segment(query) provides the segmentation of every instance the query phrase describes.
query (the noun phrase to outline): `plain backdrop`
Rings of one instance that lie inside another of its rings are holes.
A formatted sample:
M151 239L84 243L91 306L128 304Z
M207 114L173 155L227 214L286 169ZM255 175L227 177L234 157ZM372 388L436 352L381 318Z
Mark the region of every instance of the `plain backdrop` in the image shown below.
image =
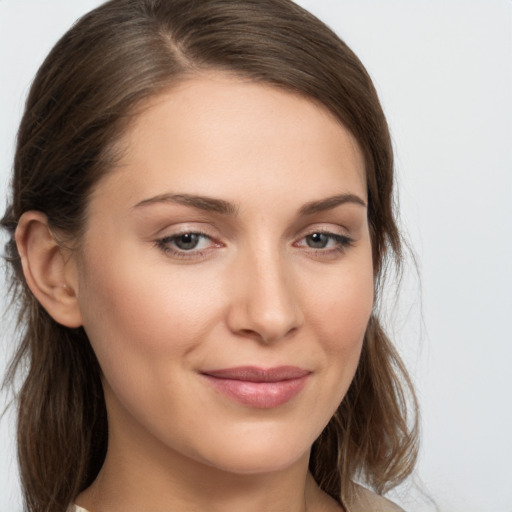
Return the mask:
M423 438L418 469L414 479L391 496L411 512L434 511L449 512L512 512L512 337L510 333L512 274L512 6L511 0L300 0L301 4L325 21L354 49L373 77L390 124L395 148L402 223L416 255L421 281L410 264L389 326L416 382L422 413ZM16 128L30 81L46 53L77 17L101 3L96 0L0 0L0 210L4 209ZM21 512L14 444L14 426L11 412L0 423L0 512ZM0 375L12 342L6 318L0 328ZM0 280L0 306L5 304L5 283ZM8 398L0 396L0 406Z

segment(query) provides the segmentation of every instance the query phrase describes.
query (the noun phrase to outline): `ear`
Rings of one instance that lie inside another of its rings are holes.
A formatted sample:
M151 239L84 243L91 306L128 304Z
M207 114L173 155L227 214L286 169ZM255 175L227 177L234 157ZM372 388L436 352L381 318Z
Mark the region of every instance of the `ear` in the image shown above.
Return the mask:
M82 325L82 318L77 298L78 286L76 263L72 257L70 251L61 247L49 228L46 215L37 211L28 211L21 216L15 234L15 238L25 278L30 289L36 298L54 320L67 327L75 328Z

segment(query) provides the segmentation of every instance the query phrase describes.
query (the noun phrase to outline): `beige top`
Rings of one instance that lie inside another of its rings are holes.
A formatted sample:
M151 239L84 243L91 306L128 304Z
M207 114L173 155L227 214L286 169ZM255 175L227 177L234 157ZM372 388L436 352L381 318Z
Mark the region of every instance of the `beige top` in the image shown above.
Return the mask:
M359 485L356 498L356 502L349 512L405 512L400 507L383 497L378 495L371 491ZM69 507L68 512L90 512L85 509L76 505Z

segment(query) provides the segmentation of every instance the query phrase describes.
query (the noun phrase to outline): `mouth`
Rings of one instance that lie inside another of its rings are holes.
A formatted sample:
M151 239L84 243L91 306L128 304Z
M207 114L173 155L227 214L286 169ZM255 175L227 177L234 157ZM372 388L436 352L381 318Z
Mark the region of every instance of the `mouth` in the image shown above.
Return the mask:
M210 385L217 391L231 399L244 405L255 408L266 409L277 407L285 404L297 396L304 387L311 372L295 366L283 366L266 369L252 366L239 367L205 371L200 373Z

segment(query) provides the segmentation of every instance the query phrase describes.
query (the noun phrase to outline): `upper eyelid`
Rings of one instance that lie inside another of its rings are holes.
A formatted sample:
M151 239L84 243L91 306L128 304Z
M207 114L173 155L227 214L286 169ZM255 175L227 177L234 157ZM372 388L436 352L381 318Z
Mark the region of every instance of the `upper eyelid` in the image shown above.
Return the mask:
M197 227L197 223L196 222L192 223L180 223L181 227L174 227L169 225L165 227L158 230L152 237L154 239L163 239L170 238L182 235L188 233L193 233L205 236L210 238L214 238L218 235L219 229L215 226L210 225L212 224L198 223L201 227ZM196 224L196 226L191 226L188 224ZM211 226L211 228L203 227L205 226Z
M223 238L229 240L234 238L233 233L224 233L222 236L219 232L223 230L217 226L206 223L199 223L202 227L190 226L186 223L182 223L186 225L172 230L170 226L162 229L151 238L156 239L168 239L189 233L192 233L204 236L213 240ZM311 234L318 233L332 234L338 236L345 236L348 238L353 238L350 233L350 230L344 226L337 224L323 225L319 224L306 227L298 230L294 236L289 232L284 234L284 238L289 238L295 241ZM204 226L211 226L210 228ZM192 224L197 224L193 222Z
M164 239L167 238L172 238L181 236L185 234L195 234L203 236L210 238L213 236L205 231L196 229L181 229L168 234L169 235L163 235L158 238Z
M345 227L338 224L331 224L328 226L319 224L321 225L314 225L300 230L299 234L296 238L302 238L311 234L317 233L330 234L338 236L345 236L348 238L352 238L350 230Z

